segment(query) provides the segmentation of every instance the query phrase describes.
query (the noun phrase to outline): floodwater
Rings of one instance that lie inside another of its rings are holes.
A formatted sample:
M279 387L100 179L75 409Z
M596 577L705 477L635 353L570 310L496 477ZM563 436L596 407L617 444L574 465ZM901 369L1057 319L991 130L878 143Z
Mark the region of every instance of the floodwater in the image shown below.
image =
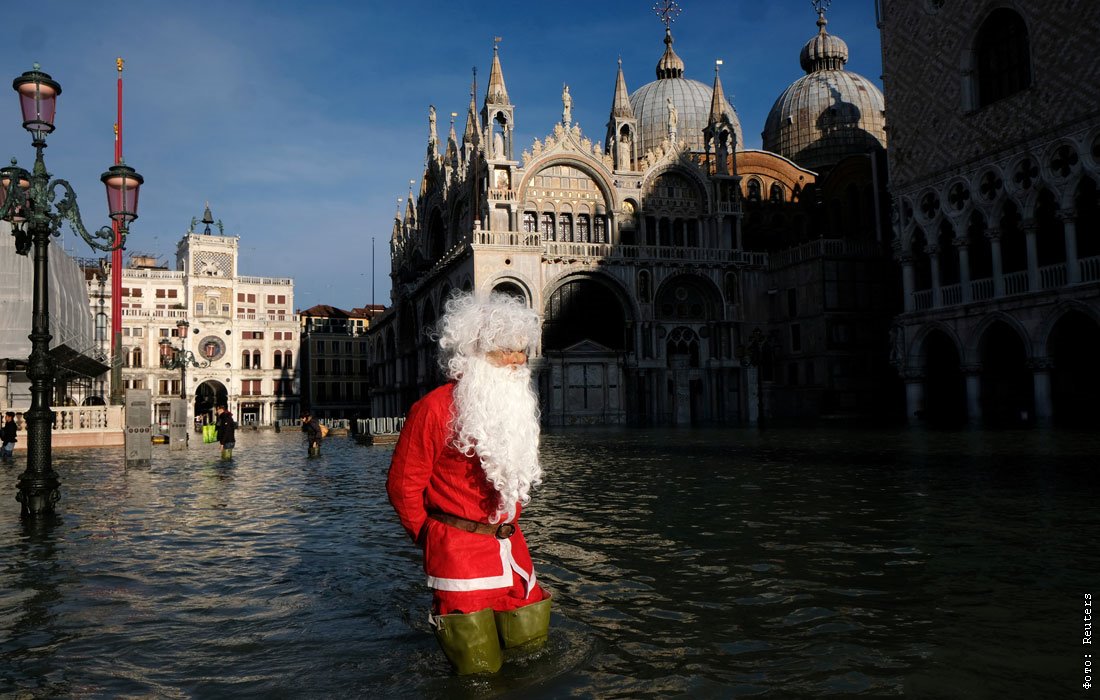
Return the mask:
M453 678L430 633L419 552L406 540L384 498L385 473L392 450L330 437L320 458L309 460L297 434L241 433L232 463L218 462L218 447L194 441L186 454L157 447L150 468L124 468L120 449L55 452L63 490L56 521L28 527L21 522L13 484L26 463L0 467L0 481L9 492L0 499L0 697L310 698L406 697L643 698L816 697L1049 698L1081 693L1083 593L1100 594L1096 552L1099 436L1056 432L862 432L853 430L591 429L546 433L543 444L545 480L523 518L541 582L556 595L550 640L543 652L510 661L496 678Z

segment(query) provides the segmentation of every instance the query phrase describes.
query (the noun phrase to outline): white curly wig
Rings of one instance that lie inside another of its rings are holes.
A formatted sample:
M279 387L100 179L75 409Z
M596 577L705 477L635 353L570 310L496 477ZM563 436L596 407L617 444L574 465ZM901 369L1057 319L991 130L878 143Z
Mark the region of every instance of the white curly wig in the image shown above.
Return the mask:
M496 367L484 355L495 350L521 350L529 352L538 345L541 330L537 314L517 298L497 293L482 298L459 292L445 303L445 312L437 327L441 368L455 382L452 444L461 453L469 457L478 456L487 480L500 495L489 522L510 521L516 517L518 506L529 502L531 488L540 484L541 472L538 456L539 432L538 398L531 383L531 371L527 365Z
M455 381L464 373L468 358L484 356L488 352L496 350L523 350L529 352L539 344L541 330L538 315L518 298L510 295L493 292L486 296L475 295L467 292L455 291L445 303L444 314L439 321L434 336L438 341L440 366L447 377Z

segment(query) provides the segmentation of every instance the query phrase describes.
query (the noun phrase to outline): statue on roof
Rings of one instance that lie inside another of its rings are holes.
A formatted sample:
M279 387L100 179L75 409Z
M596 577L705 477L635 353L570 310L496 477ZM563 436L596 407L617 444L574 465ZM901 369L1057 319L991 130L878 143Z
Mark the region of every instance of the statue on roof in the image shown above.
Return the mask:
M568 126L571 122L572 99L567 84L563 84L562 100L563 104L562 123Z
M676 107L673 103L671 96L666 97L667 123L669 139L673 141L675 140L677 134L678 120L678 112Z

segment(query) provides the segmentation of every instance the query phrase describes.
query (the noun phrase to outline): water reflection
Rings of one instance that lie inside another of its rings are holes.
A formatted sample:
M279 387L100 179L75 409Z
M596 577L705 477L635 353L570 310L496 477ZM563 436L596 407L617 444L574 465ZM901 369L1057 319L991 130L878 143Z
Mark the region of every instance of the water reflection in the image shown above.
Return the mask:
M33 696L294 697L667 697L880 695L1046 697L1078 679L1076 641L1064 621L1077 618L1079 591L1096 580L1086 532L1096 532L1094 460L1100 441L1091 435L1033 432L940 434L917 432L591 430L545 435L546 481L524 516L539 575L557 597L550 645L543 653L508 665L500 678L452 679L428 629L419 553L408 544L385 501L384 481L390 450L330 439L321 458L306 460L298 436L243 433L232 462L221 463L215 446L194 446L185 454L157 450L152 467L128 470L111 450L56 454L64 495L56 521L29 529L20 522L13 490L0 504L0 695L24 692Z

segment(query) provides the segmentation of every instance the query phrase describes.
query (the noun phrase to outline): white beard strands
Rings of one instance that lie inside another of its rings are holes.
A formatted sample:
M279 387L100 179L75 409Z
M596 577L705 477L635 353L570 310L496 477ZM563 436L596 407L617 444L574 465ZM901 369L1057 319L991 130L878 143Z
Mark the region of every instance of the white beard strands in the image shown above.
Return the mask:
M455 448L467 456L477 455L488 480L499 493L497 511L489 520L494 523L514 520L516 513L516 503L526 505L530 499L530 490L541 482L541 469L537 460L540 429L537 397L531 385L529 367L495 367L481 357L467 357L463 372L454 389L455 415Z

